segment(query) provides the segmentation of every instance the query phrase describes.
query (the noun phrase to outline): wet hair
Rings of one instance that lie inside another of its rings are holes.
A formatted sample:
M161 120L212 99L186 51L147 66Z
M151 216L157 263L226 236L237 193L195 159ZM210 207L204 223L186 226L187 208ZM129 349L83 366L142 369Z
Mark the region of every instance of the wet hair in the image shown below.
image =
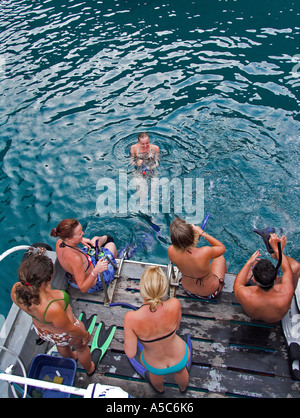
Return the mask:
M147 133L143 132L138 135L138 139L139 141L146 138L149 138L149 135Z
M50 231L50 236L56 237L60 237L62 239L72 238L73 237L75 228L79 225L79 221L73 218L69 218L71 219L66 219L62 221L58 224L56 228L52 228L51 233Z
M274 267L274 265L269 260L265 259L260 259L254 267L253 270L253 275L257 283L262 289L266 291L270 290L273 286L275 282L277 277L277 273L278 269Z
M19 282L16 286L15 291L17 301L19 301L27 307L29 307L33 304L39 305L40 301L40 297L39 294L41 285L50 281L52 277L53 273L53 263L51 259L43 255L37 254L31 254L22 261L18 270Z
M156 266L146 268L143 273L140 282L140 293L143 298L150 306L151 313L155 311L160 303L161 304L167 295L169 286L168 280L166 276L160 267Z
M170 233L171 241L174 247L179 250L185 250L195 244L195 234L192 226L182 219L178 217L174 219L170 226Z
M278 271L282 263L282 250L281 244L280 240L277 244L278 246L278 253L279 255L277 265L275 268L269 260L263 259L259 260L253 269L253 274L255 279L257 283L263 290L267 291L271 289L275 283L277 277Z

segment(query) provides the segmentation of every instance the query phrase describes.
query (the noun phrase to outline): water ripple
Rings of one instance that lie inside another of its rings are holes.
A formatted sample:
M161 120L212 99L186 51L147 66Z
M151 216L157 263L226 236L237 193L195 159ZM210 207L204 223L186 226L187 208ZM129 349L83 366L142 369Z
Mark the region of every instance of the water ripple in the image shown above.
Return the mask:
M108 225L119 240L118 246L137 228L140 235L150 230L153 222L161 227L161 236L149 253L145 250L135 256L165 263L169 224L174 214L152 216L131 213L124 217L109 215L101 220L96 211L96 182L103 177L117 178L120 167L130 173L129 151L139 132L148 131L153 142L161 146L160 176L205 178L205 210L211 213L210 230L226 242L229 269L235 273L258 243L249 233L254 226L283 226L289 234L291 256L297 256L299 176L299 98L300 80L298 76L299 52L299 15L292 1L245 5L237 2L211 2L204 7L193 1L164 3L157 1L123 0L119 1L73 0L68 2L16 0L7 0L0 3L0 123L1 127L0 172L3 194L0 205L1 247L3 251L15 243L26 243L40 240L49 242L49 231L62 217L73 216L81 218L89 234L97 233L99 228ZM15 273L5 264L6 277L14 277Z

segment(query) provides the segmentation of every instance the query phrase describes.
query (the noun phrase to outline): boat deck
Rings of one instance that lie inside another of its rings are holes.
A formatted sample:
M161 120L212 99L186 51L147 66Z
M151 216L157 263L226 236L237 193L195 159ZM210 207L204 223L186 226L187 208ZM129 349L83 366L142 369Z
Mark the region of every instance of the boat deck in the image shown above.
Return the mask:
M96 294L84 295L73 289L69 289L72 307L76 317L83 311L89 316L96 313L98 322L103 321L106 326L116 324L117 328L113 341L98 367L97 372L89 379L83 370L78 369L75 386L86 387L92 382L121 387L133 397L142 398L164 398L183 397L188 398L211 397L300 397L299 383L291 380L286 345L280 323L270 325L262 322L252 320L245 314L235 298L232 289L235 275L227 275L225 288L219 298L213 302L200 301L187 297L181 287L177 289L176 296L180 301L182 309L182 320L178 335L190 334L193 347L193 358L188 389L186 395L181 395L172 376L165 376L165 395L159 395L134 371L123 350L124 334L123 330L124 316L129 308L120 306L104 307L102 293ZM123 268L123 273L116 285L113 302L118 303L128 303L138 308L143 303L139 293L139 279L145 266L125 263Z
M97 313L97 325L101 320L108 326L115 324L117 328L115 335L95 374L89 378L79 363L78 365L74 386L86 389L91 382L120 387L133 397L140 398L163 398L250 397L264 398L273 397L300 397L300 383L291 379L290 375L287 349L280 323L271 324L250 320L236 300L232 291L235 275L226 275L224 290L217 300L209 302L188 298L181 287L172 287L172 291L180 301L182 309L182 320L178 334L182 336L189 333L192 339L193 355L188 391L185 395L181 395L171 375L165 377L165 395L158 395L133 369L124 352L124 314L131 308L123 306L106 307L104 303L104 293L92 294L83 294L72 288L66 288L65 273L56 261L56 272L52 283L53 287L68 291L74 314L77 318L82 311L88 316ZM27 370L33 357L37 354L48 352L51 347L47 342L36 346L36 335L31 325L32 319L14 304L2 331L1 344L17 352ZM136 307L141 306L142 302L139 291L139 280L147 263L125 261L122 267L120 278L114 280L116 284L112 302L132 305ZM0 369L4 370L14 359L2 352L0 356ZM2 397L6 397L7 384L3 383L0 393ZM17 365L15 374L22 375ZM166 272L168 266L161 266Z

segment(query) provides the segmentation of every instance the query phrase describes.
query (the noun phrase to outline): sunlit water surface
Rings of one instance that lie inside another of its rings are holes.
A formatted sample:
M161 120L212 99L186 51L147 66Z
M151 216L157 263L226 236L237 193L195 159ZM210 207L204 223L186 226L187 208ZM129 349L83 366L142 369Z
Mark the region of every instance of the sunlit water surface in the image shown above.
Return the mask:
M74 1L7 0L0 3L0 172L2 196L0 201L1 253L13 246L41 241L55 247L55 240L49 236L50 229L65 217L77 217L82 224L88 237L108 231L114 236L119 249L130 241L140 244L133 259L166 264L170 222L176 215L185 216L173 208L171 203L169 212L147 213L132 210L125 213L98 213L96 203L102 192L96 187L108 178L118 183L120 169L128 174L128 182L133 175L129 158L130 145L136 142L138 133L146 131L162 151L158 177L200 179L204 180L204 213L210 213L207 231L226 243L228 270L236 274L249 256L258 248L265 250L262 241L251 231L255 227L273 226L284 230L288 237L287 253L299 260L299 156L300 134L299 111L300 65L300 30L299 5L297 1L190 1L130 0ZM0 313L6 315L10 306L10 290L17 277L17 268L22 256L19 252L1 262L1 276Z

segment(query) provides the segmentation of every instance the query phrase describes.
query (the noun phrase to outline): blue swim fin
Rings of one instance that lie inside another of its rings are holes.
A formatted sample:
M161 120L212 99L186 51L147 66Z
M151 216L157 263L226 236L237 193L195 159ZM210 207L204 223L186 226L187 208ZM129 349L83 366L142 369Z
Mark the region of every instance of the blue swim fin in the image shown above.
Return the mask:
M137 352L135 357L133 358L128 358L129 361L134 369L141 377L145 379L146 368L140 363L140 358L142 350L143 352L143 347L141 343L138 340L137 343Z
M190 358L187 363L186 366L186 367L189 373L192 365L192 363L193 351L191 338L190 335L191 334L186 334L183 338L187 344L189 348L190 352Z
M133 256L137 250L138 249L138 245L133 243L129 244L129 243L122 249L121 249L118 255L119 260L120 259L124 257L125 255L125 259L130 260Z
M266 228L262 230L258 229L255 229L252 231L262 237L263 240L267 250L271 255L272 253L273 255L274 251L270 245L269 243L270 235L273 233L275 233L275 229L273 228Z

